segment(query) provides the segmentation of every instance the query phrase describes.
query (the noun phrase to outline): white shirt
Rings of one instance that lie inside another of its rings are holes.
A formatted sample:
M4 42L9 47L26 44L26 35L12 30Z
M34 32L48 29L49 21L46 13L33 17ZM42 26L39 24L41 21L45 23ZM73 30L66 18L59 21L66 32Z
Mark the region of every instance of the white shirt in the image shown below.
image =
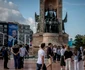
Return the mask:
M38 58L37 62L38 64L42 64L42 57L43 55L45 59L45 51L42 49L41 48L38 52Z
M54 46L53 51L55 53L57 53L57 50Z
M20 50L20 56L23 57L25 56L25 54L27 51L25 47L21 47Z
M61 48L60 52L61 54L61 56L63 56L65 51L65 49Z
M81 45L80 49L82 52L83 49Z

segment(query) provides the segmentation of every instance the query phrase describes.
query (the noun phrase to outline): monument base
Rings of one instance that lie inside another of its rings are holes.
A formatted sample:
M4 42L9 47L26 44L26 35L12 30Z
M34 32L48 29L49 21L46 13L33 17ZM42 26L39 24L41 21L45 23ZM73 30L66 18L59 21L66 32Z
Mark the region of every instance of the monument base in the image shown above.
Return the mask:
M63 44L67 44L68 42L68 34L64 33L66 34L62 34L52 33L37 33L33 35L33 42L32 40L33 47L40 47L38 46L42 43L46 43L46 45L49 43L53 43L51 44L55 45L59 46Z
M38 52L39 46L41 43L46 43L46 47L48 44L48 43L52 43L54 45L60 46L66 44L68 44L68 34L64 33L64 34L50 33L37 33L33 35L33 42L32 40L33 48L33 53L36 54L37 50Z
M54 45L59 45L58 38L59 34L55 33L44 33L43 36L43 42L47 44L45 45L48 45L48 43L52 43L53 45L56 44Z

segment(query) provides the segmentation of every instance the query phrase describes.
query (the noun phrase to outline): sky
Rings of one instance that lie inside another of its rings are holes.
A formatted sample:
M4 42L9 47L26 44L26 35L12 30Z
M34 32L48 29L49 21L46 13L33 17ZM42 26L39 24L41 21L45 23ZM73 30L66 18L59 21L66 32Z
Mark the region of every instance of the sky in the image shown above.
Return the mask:
M35 11L38 15L40 11L39 7L40 8L39 4L39 0L0 0L0 20L3 21L16 21L22 24L26 24L30 25L32 30L35 32L36 30L34 17ZM85 33L85 0L63 0L63 12L62 10L63 15L62 20L65 16L66 12L68 13L68 21L69 22L65 23L65 30L68 35L69 33L69 37L72 38L73 38L78 34L84 35Z

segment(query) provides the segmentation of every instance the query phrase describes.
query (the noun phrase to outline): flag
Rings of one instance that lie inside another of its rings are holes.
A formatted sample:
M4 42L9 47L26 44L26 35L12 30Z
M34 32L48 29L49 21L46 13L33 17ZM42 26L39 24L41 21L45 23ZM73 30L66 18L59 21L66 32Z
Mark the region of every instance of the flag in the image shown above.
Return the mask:
M62 31L63 29L65 33L64 23L68 22L67 21L67 12L65 17L63 21L62 19Z
M35 22L39 22L39 15L36 14L36 11L35 13Z
M65 24L67 21L67 12L66 15L63 21Z

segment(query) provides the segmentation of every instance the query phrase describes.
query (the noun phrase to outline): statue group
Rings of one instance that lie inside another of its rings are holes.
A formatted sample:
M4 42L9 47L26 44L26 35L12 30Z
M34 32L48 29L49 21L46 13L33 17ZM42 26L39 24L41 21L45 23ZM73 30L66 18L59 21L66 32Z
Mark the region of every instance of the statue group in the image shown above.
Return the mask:
M44 16L44 22L45 26L44 24L45 28L44 26L44 32L47 33L59 33L60 24L62 24L62 32L65 33L64 23L68 22L67 21L67 12L65 17L63 21L62 19L62 23L60 23L57 17L57 9L49 8L47 9L45 9ZM39 14L38 16L35 12L35 21L38 22L39 22L40 18L39 20ZM41 29L40 24L41 23L38 23L37 26L37 32L40 32L40 27Z
M59 22L57 18L57 12L56 14L57 9L53 9L53 10L48 9L46 10L45 11L45 32L52 33L59 33Z

